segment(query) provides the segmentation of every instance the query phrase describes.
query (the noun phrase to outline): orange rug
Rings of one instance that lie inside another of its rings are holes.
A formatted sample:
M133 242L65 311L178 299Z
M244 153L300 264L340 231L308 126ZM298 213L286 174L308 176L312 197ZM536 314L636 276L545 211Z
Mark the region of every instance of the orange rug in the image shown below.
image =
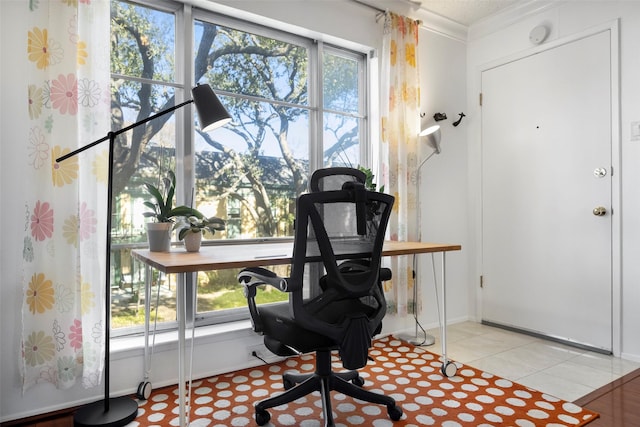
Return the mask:
M440 356L390 337L375 341L369 355L374 359L360 371L367 389L382 392L395 398L405 413L399 421L391 422L384 406L365 403L337 393L331 394L336 426L412 427L425 426L472 427L538 427L583 426L598 417L597 413L499 377L458 363L458 373L449 379L440 374ZM281 374L289 370L310 374L314 369L314 356L305 355L274 364L239 371L193 382L191 393L190 426L226 427L255 426L253 404L283 390ZM173 386L155 390L147 401L140 402L138 416L129 426L178 426L177 388ZM290 404L270 409L271 421L267 426L284 426L323 427L321 404L318 392ZM341 364L335 358L334 369L341 370Z

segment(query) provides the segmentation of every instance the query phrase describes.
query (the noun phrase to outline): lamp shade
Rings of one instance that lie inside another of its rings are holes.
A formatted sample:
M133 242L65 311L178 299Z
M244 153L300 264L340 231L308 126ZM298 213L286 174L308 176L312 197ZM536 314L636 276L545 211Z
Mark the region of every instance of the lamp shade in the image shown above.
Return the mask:
M427 145L433 149L436 154L440 154L441 150L440 145L441 136L440 125L436 123L431 123L420 132L418 136L426 136L427 141Z
M199 84L192 89L193 101L196 107L200 123L200 127L203 132L208 132L224 125L230 122L232 118L208 84Z

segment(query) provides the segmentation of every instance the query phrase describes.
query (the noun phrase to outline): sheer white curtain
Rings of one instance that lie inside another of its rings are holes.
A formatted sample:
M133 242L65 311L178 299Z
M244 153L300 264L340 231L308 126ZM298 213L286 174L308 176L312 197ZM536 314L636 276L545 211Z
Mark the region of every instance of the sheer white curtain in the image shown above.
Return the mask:
M420 94L418 59L419 22L393 13L387 13L385 19L381 71L381 157L382 178L387 192L395 197L394 208L389 227L392 240L417 240L417 200L418 134L420 130L420 114L419 110ZM408 299L413 295L413 285L411 260L406 257L393 257L391 261L394 278L384 284L390 312L395 312L402 315L414 310L415 302Z
M110 269L105 265L106 189L107 154L106 144L59 163L54 159L105 135L110 128L109 39L110 4L108 0L69 0L51 1L41 0L24 3L31 10L22 35L27 38L27 56L29 63L28 85L25 89L25 109L28 102L30 124L23 141L15 141L26 145L24 164L24 174L16 178L26 181L23 260L22 355L23 390L40 382L50 382L62 389L70 387L80 380L86 388L100 384L104 361L104 278Z

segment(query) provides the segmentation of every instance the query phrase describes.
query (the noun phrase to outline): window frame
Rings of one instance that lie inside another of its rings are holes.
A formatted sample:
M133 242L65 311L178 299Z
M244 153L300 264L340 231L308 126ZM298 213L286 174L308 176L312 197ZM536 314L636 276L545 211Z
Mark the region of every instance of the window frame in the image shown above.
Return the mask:
M371 51L358 51L346 41L342 47L335 42L328 44L321 40L275 28L259 23L197 7L179 1L161 0L120 0L131 4L175 14L175 82L159 82L142 79L146 83L168 85L175 89L175 104L185 101L190 94L190 88L196 85L194 74L194 29L196 20L207 22L302 46L308 49L309 58L308 69L309 155L309 174L323 166L324 156L323 118L325 113L336 113L336 111L324 108L322 71L324 52L357 60L359 67L358 80L359 114L337 113L356 118L359 124L359 135L360 165L369 166L371 153L369 108L370 70ZM190 104L175 112L175 171L179 181L176 193L177 204L183 204L187 195L195 185L195 128L186 123L193 123L195 110ZM195 319L195 327L206 326L249 319L249 314L245 307L220 311L196 312L197 273L186 275L179 274L173 279L178 289L185 285L186 295L186 317ZM226 245L294 240L292 236L248 239L219 240L205 244ZM142 332L144 326L134 325L113 329L113 336L124 336ZM156 330L176 330L177 320L158 323ZM260 98L220 91L213 88L220 95L233 96L247 99L265 101ZM135 268L145 268L137 264Z

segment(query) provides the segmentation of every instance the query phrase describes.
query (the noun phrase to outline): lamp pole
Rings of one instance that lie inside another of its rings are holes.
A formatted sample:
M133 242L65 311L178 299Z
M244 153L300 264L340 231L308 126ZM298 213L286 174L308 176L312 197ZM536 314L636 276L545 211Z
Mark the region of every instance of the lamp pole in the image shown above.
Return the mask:
M423 131L419 133L419 137L424 136L427 138L427 143L433 150L419 165L417 169L417 180L418 184L416 190L418 241L422 241L421 213L422 211L421 207L419 186L421 179L421 170L424 164L434 155L440 153L440 124L430 122ZM416 346L429 346L435 344L435 337L427 333L420 324L418 318L418 276L417 272L418 268L415 255L414 254L412 271L413 277L413 312L415 323L415 333L413 337L406 334L401 334L397 337ZM418 337L418 330L419 326L422 330L424 335L421 341ZM437 119L438 114L433 116L436 121L443 119ZM432 261L432 265L434 264L433 255L431 253ZM437 299L437 286L435 286L436 290L436 301ZM434 280L435 278L435 269L434 271Z
M96 426L121 427L136 419L138 407L137 402L125 396L116 398L110 398L110 373L110 332L111 312L110 277L111 255L111 233L113 201L113 169L115 140L117 136L159 117L165 115L195 101L203 130L211 130L224 124L231 120L230 115L224 108L209 85L196 85L192 90L193 99L178 104L116 131L111 131L104 137L71 152L56 159L58 163L77 155L105 141L109 141L107 193L106 243L105 302L105 344L104 367L104 397L102 401L98 401L80 408L74 415L74 427L92 427Z

